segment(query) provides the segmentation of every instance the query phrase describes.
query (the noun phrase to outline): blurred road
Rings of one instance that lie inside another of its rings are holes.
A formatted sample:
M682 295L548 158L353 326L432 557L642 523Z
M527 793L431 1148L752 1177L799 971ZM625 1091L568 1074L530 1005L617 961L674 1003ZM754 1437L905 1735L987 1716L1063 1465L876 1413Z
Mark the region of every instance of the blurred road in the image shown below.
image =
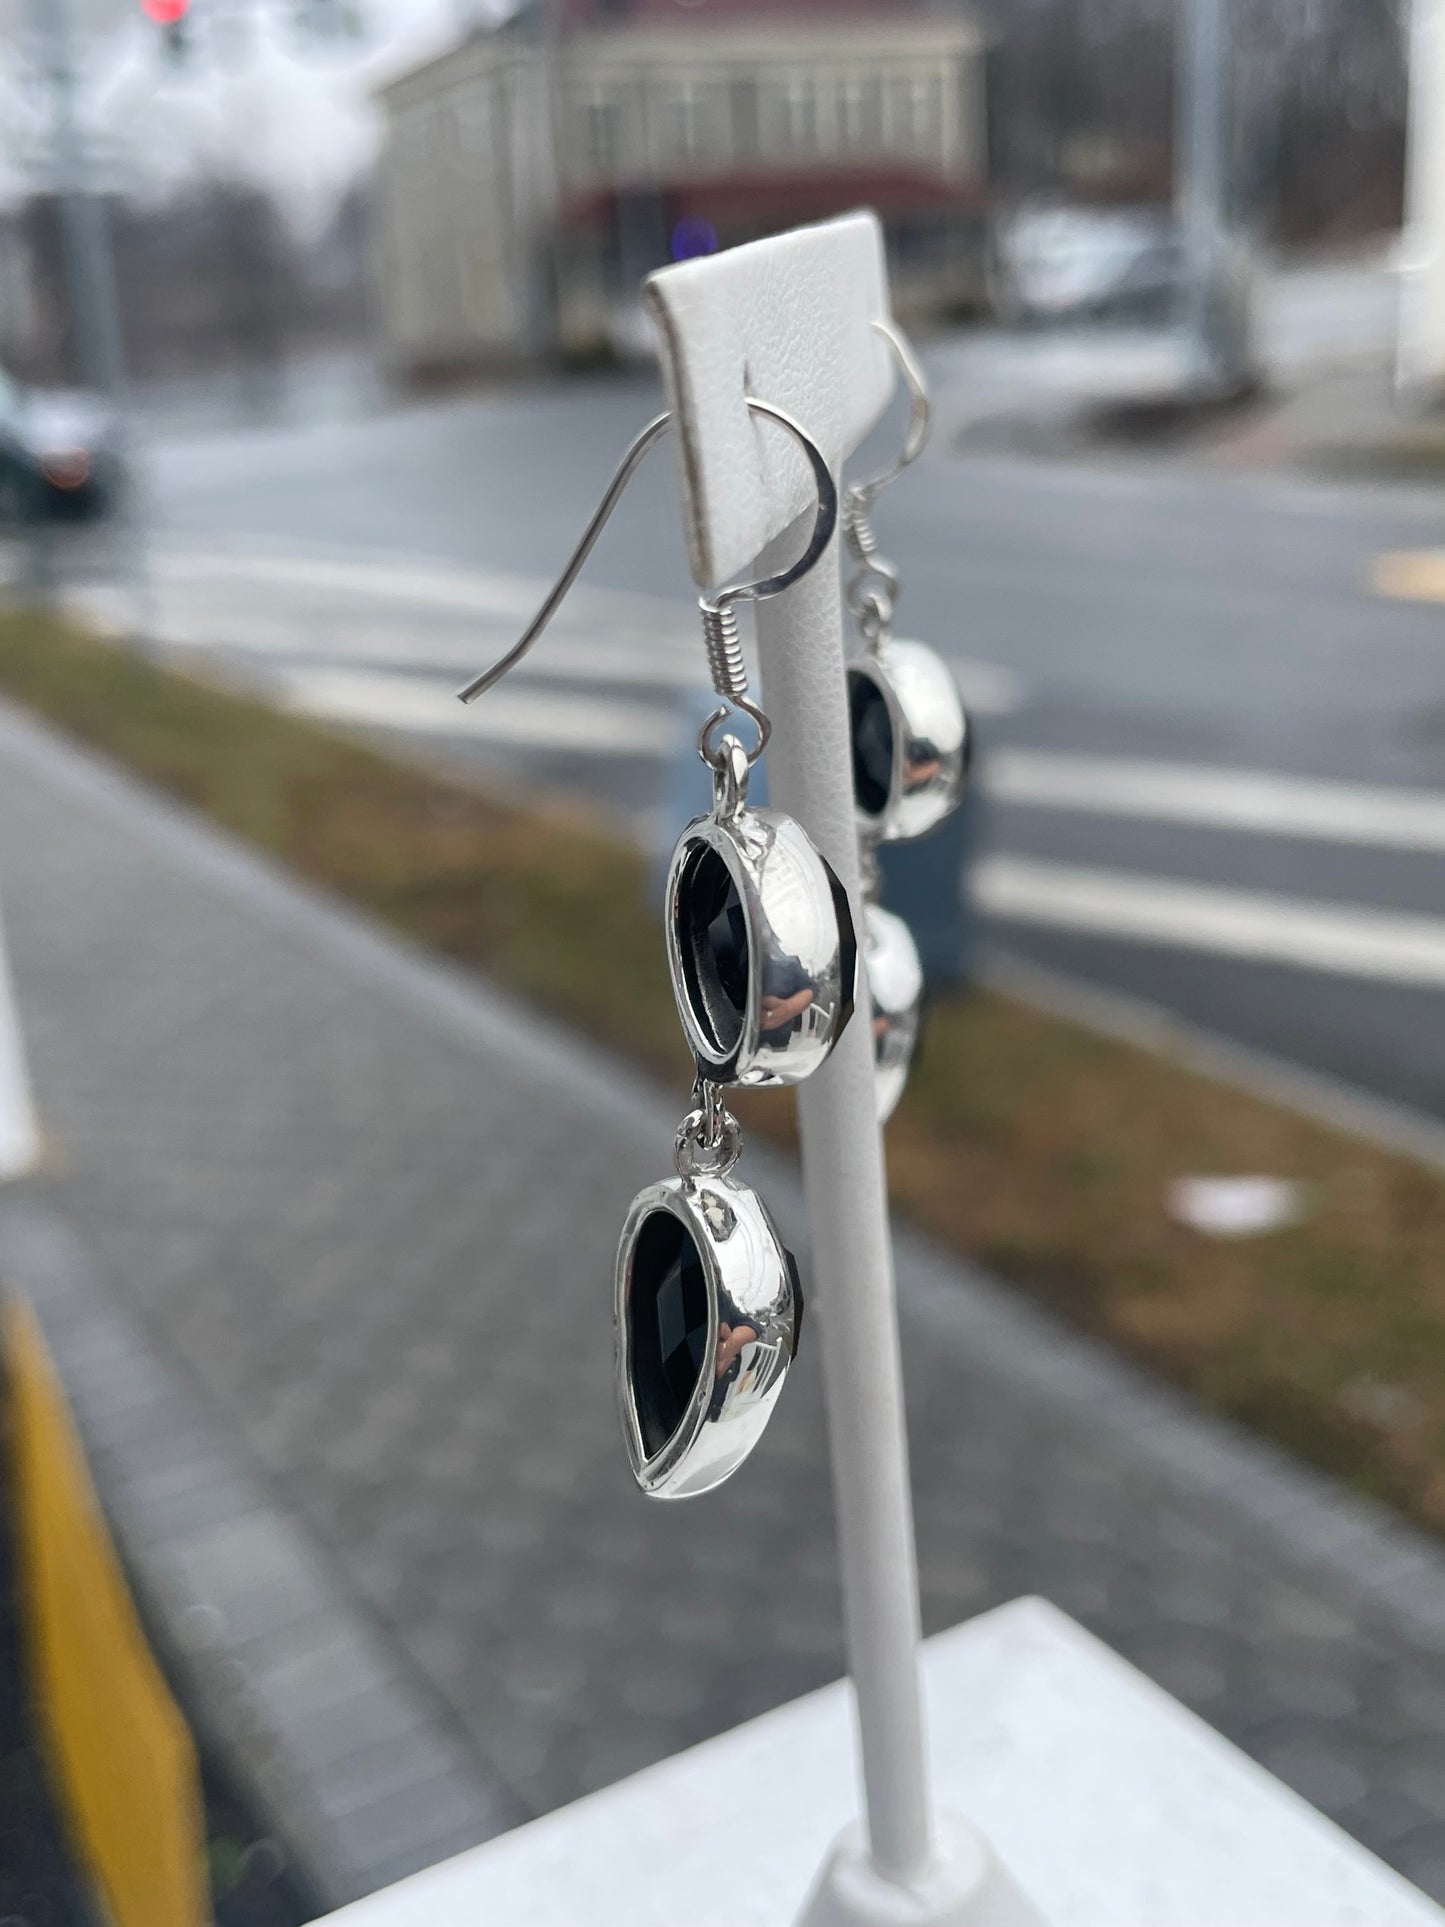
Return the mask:
M940 435L984 428L993 420L1007 424L1006 441L1017 442L1021 425L1036 418L1044 424L1089 404L1169 404L1191 382L1195 359L1187 332L1181 328L1085 323L1036 329L963 328L932 343L927 355ZM1254 354L1259 372L1271 388L1289 391L1320 372L1390 365L1397 328L1398 280L1391 249L1348 257L1264 267L1257 272L1253 310Z
M1445 1117L1445 611L1438 603L1445 496L1147 462L1050 463L939 451L886 500L879 535L905 573L899 632L930 639L952 657L979 724L992 851L975 875L978 899L1011 950L1162 1003L1199 1024ZM518 633L589 512L623 444L658 403L645 380L552 383L343 422L175 440L153 451L160 632L181 648L201 647L297 708L365 727L405 730L432 755L482 760L518 782L573 792L637 825L651 820L676 782L677 748L703 678L668 456L655 456L630 492L558 627L507 685L467 712L449 692ZM120 592L98 585L88 606L119 617Z

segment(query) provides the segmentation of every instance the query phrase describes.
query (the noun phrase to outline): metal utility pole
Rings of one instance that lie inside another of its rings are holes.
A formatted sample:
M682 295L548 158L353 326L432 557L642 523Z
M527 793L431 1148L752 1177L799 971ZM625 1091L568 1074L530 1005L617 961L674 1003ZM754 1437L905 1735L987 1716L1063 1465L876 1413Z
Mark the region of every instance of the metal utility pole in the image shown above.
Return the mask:
M1189 325L1199 385L1220 393L1241 385L1249 374L1248 294L1240 248L1230 231L1229 165L1231 20L1228 0L1181 0L1176 81L1175 144L1176 212L1185 243L1189 281Z
M90 188L89 169L76 111L76 80L69 0L34 0L33 8L51 100L53 186L58 199L76 345L83 381L115 401L122 399L125 381L124 349L105 210Z
M33 0L33 9L51 101L52 181L59 208L72 324L82 383L105 396L115 411L124 458L130 441L125 350L109 229L104 203L95 191L76 104L76 70L69 0ZM138 631L149 628L150 601L141 522L134 505L139 480L126 466L123 501L127 506L120 529L136 601L135 618Z
M1409 78L1405 206L1396 373L1397 387L1403 396L1422 403L1437 402L1445 395L1445 0L1413 0L1408 44Z

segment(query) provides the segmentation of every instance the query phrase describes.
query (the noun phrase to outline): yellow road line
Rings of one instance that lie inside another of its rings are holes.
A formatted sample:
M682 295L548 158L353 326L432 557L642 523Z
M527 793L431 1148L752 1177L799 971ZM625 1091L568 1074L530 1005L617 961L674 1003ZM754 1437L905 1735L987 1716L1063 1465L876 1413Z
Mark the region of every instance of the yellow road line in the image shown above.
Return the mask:
M1370 587L1377 594L1391 598L1432 602L1445 602L1445 549L1382 552L1374 557L1369 572Z

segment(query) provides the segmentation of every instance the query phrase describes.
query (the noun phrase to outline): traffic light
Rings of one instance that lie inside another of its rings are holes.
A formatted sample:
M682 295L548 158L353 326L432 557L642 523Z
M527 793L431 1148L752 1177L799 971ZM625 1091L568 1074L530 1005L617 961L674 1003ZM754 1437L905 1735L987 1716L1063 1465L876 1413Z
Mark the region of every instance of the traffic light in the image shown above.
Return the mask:
M188 21L193 0L140 0L141 9L145 16L161 28L166 55L177 63L185 58L189 45Z

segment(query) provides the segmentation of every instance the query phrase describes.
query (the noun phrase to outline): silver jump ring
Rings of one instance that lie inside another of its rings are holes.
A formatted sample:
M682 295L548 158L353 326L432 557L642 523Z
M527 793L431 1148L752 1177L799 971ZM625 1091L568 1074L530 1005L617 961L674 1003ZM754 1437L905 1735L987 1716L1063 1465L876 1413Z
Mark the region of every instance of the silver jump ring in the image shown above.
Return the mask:
M707 759L714 778L714 815L723 820L735 817L746 805L751 765L749 755L739 738L728 732L716 747L715 760Z
M898 592L898 580L896 572L889 568L881 570L862 570L848 582L845 592L845 601L851 613L859 617L867 611L885 611L890 620Z
M850 577L846 590L849 607L853 607L857 598L865 593L868 585L875 582L881 585L883 591L889 598L897 598L900 580L899 570L893 563L883 556L876 555L871 558Z
M737 1118L719 1103L716 1107L717 1115L716 1135L711 1134L710 1105L690 1111L679 1126L675 1137L674 1156L676 1172L685 1181L700 1177L721 1177L727 1175L740 1159L742 1148L742 1130Z
M861 593L856 599L850 598L849 606L858 621L860 632L866 642L875 644L886 638L891 627L893 604L890 596L878 589L870 589Z

